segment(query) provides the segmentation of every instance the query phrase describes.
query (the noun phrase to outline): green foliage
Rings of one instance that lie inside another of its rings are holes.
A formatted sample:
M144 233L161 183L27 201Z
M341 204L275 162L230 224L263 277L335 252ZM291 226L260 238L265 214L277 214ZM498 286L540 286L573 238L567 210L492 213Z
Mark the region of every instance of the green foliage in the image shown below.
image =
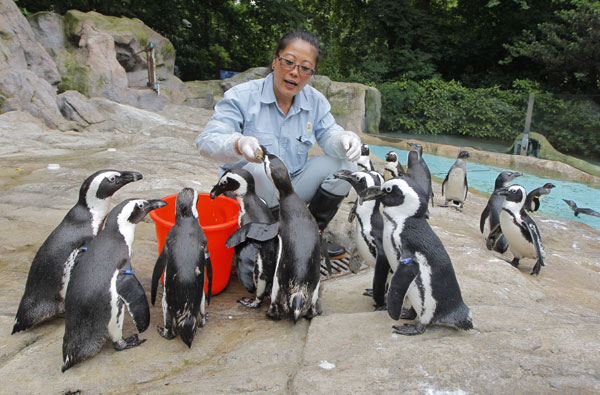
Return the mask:
M529 88L535 87L536 83L529 81L516 81L514 90L503 90L497 87L485 88L468 88L455 81L445 82L439 79L430 79L419 82L408 80L381 84L376 87L382 92L382 110L381 129L416 134L466 135L477 138L493 138L511 141L523 130L529 93ZM531 130L545 135L553 146L563 152L576 154L591 155L600 155L600 109L592 100L572 97L561 97L545 92L536 94Z

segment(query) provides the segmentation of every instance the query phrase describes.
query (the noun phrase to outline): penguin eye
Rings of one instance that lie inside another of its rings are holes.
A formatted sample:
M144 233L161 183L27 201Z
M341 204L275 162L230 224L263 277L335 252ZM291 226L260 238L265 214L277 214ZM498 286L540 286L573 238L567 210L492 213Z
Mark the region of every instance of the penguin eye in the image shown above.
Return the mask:
M225 185L229 182L228 181L226 178L222 180L221 183L221 184Z
M385 190L387 193L391 193L393 188L391 187L393 186L387 186L386 185Z
M115 182L116 178L116 176L114 175L112 175L108 177L108 181L112 183L113 182Z
M144 202L139 201L141 202L137 202L136 205L139 209L143 209L144 204L142 203Z

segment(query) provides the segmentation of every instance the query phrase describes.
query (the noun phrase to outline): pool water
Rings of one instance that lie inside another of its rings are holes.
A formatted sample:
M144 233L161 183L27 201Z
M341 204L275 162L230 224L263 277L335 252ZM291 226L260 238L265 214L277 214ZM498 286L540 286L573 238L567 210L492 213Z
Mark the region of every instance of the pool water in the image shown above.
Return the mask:
M547 183L551 183L555 185L550 194L545 196L542 200L538 211L534 213L553 218L563 218L582 222L600 230L600 218L582 214L578 217L574 216L572 211L562 199L574 200L579 208L591 208L600 212L600 190L581 183L570 182L538 177L521 172L524 174L516 179L511 183L522 185L528 192ZM511 169L506 169L469 162L467 166L467 178L469 189L474 189L489 194L493 192L495 180L499 173ZM456 159L447 158L424 153L423 157L427 164L432 175L443 180ZM385 154L390 151L396 152L401 163L405 165L408 151L386 146L369 145L371 154L385 161ZM441 200L441 196L436 198L436 205Z

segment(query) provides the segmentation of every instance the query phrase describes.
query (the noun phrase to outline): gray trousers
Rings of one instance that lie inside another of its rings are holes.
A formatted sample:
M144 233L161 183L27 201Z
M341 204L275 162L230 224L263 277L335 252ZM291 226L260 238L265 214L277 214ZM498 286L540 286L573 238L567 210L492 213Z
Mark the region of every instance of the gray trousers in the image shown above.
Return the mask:
M351 188L350 184L346 181L334 178L333 175L337 170L344 170L357 171L357 163L348 161L344 159L338 159L325 155L321 156L314 156L309 159L303 169L293 175L290 175L291 181L295 191L307 204L311 201L320 187L329 193L338 196L346 196ZM225 164L220 169L220 176L225 170L237 167L241 167L248 171L253 175L255 182L255 187L257 195L265 201L269 207L274 207L278 205L278 200L276 191L271 181L266 174L262 163L254 163L244 161L233 164Z

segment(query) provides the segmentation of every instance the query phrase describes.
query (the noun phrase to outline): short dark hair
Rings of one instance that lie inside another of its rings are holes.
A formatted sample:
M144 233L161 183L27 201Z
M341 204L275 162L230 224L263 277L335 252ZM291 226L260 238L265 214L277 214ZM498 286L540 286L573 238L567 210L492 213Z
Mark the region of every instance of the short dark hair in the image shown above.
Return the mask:
M300 30L294 30L284 34L280 39L274 52L274 55L278 57L280 56L280 52L284 49L293 41L297 39L303 40L308 43L315 48L316 52L316 61L315 68L318 63L320 52L320 44L318 39L311 33L306 31Z

